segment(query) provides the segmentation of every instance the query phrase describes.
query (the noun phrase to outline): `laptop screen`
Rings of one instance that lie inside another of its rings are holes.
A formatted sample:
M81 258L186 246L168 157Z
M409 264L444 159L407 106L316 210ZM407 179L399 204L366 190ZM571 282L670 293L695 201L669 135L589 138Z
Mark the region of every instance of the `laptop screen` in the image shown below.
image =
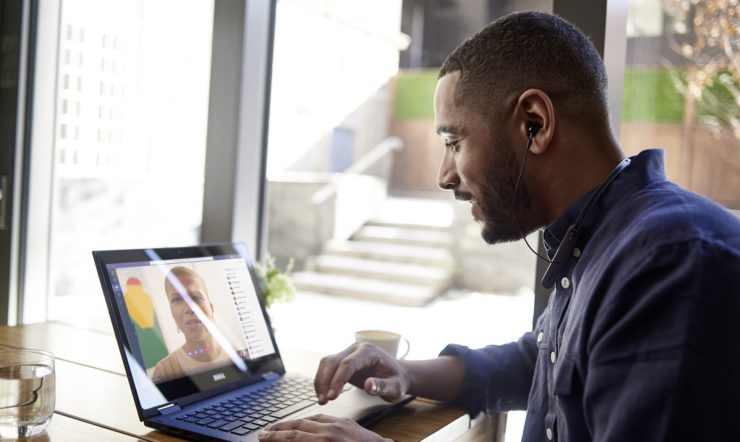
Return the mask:
M251 267L242 245L219 245L174 249L152 249L94 252L118 340L121 346L129 377L141 407L146 410L172 401L189 397L196 400L210 392L220 392L239 382L261 379L261 375L271 371L282 372L282 366Z

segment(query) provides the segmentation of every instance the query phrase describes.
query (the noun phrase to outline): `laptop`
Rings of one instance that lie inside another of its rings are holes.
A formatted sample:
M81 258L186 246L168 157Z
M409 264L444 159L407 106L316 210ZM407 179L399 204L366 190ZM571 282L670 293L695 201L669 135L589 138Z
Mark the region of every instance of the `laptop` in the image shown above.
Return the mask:
M256 441L260 429L273 422L296 419L320 413L353 419L365 426L413 399L409 394L393 404L350 386L335 400L324 406L317 405L312 380L287 375L263 302L252 263L244 245L233 243L170 248L94 251L93 255L126 373L140 420L149 427L193 439L235 441Z

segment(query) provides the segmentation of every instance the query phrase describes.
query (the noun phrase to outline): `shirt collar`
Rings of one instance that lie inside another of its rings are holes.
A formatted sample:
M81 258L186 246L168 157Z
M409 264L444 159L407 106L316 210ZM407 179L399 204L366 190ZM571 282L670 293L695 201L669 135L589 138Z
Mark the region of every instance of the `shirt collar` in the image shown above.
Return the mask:
M581 240L588 239L593 229L587 228L602 219L610 209L640 189L653 182L666 181L664 170L664 151L660 149L648 149L631 158L631 163L609 186L598 200L592 205L582 223L582 230ZM574 223L580 212L597 189L594 188L582 196L549 225L543 233L544 244L549 257L552 258L568 228Z

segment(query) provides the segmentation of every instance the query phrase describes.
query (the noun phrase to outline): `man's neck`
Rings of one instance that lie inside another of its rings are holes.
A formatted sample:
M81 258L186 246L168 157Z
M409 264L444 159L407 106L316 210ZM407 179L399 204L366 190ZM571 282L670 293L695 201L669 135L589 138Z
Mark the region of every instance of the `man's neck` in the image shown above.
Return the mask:
M618 144L614 142L601 147L597 150L592 146L584 148L573 147L569 152L557 159L551 169L553 173L546 184L550 189L543 189L542 193L546 198L542 205L546 208L545 216L547 220L546 224L550 224L566 210L585 194L599 186L619 164L625 156Z

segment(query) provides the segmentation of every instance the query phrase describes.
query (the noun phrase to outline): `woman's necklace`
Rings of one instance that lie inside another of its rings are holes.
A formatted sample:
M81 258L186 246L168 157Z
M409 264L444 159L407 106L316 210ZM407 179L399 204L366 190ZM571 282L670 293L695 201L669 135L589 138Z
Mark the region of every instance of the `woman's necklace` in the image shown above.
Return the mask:
M191 351L187 351L186 354L192 358L194 358L199 355L203 354L210 353L211 350L210 347L205 346L207 347L203 347L197 348Z

